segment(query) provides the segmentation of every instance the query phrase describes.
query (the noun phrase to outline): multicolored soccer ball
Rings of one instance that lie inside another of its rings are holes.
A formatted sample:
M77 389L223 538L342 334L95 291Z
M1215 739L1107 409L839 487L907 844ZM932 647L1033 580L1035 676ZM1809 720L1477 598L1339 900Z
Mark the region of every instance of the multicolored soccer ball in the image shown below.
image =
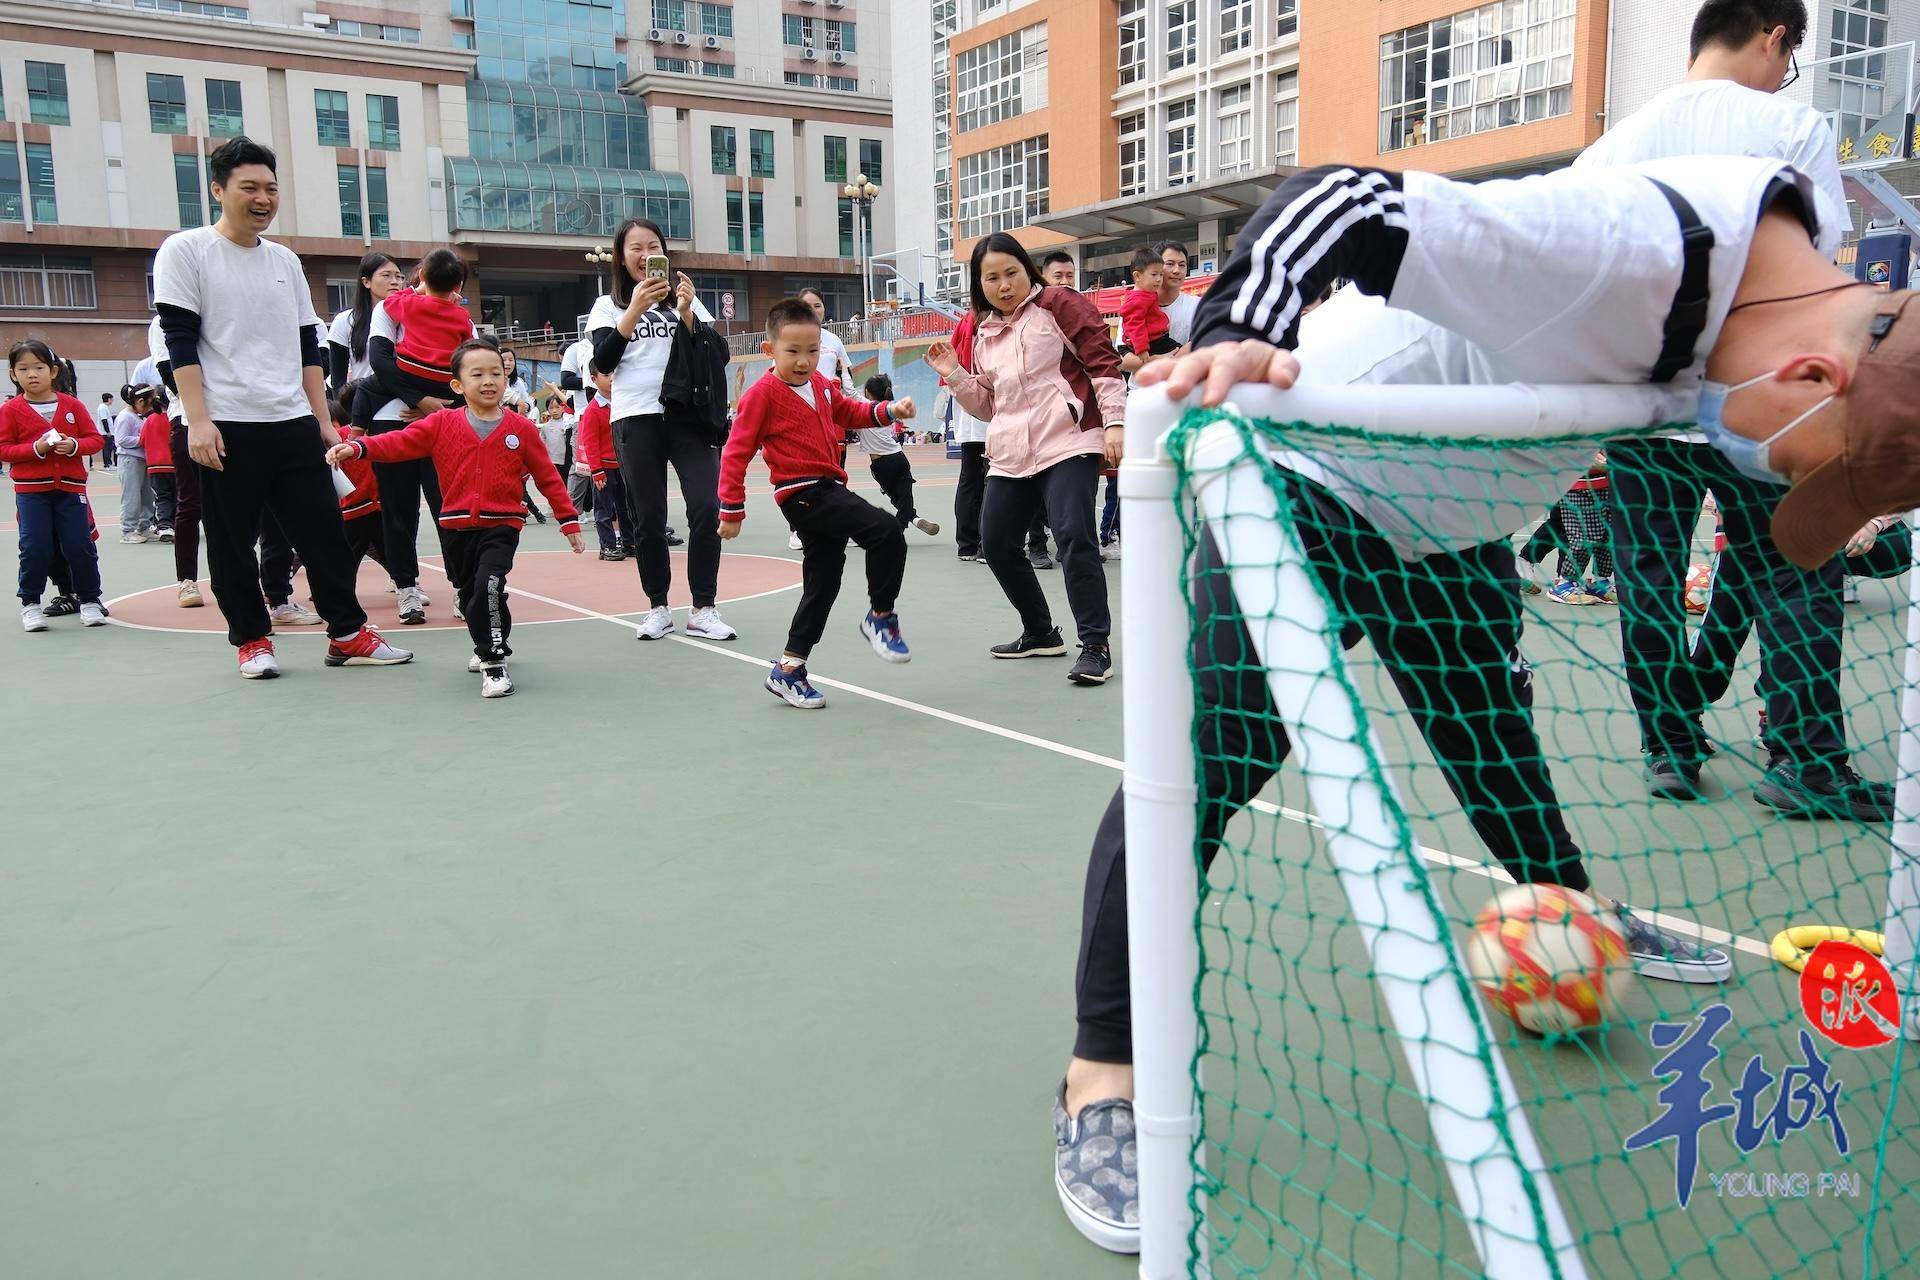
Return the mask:
M1630 979L1629 950L1622 932L1585 894L1558 885L1517 885L1501 892L1477 913L1466 949L1469 970L1488 1001L1526 1030L1545 1035L1564 1035L1591 1029L1616 1016L1619 1001Z
M1689 568L1685 581L1683 602L1686 612L1693 614L1704 614L1707 610L1714 579L1714 570L1712 565L1696 563Z

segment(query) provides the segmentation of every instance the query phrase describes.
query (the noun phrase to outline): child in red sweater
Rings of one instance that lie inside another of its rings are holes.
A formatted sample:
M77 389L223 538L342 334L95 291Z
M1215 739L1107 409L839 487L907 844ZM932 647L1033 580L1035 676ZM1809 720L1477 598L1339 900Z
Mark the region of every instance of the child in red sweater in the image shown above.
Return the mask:
M1130 266L1134 287L1123 298L1121 312L1122 343L1129 351L1142 357L1170 353L1179 349L1171 338L1169 320L1158 299L1163 280L1163 268L1160 256L1150 249L1143 248L1135 253Z
M410 404L426 395L444 399L454 377L450 362L453 351L473 334L473 322L458 293L467 279L467 268L453 249L433 249L420 262L418 287L396 290L380 304L399 330L398 340L370 339L369 357L373 373L361 386L354 416L355 424L366 429L381 406L397 396Z
M807 678L806 661L822 634L841 581L849 538L865 551L870 607L859 629L882 660L904 664L911 657L893 608L904 576L906 544L898 519L849 492L840 443L847 431L886 427L914 416L912 399L878 403L853 398L816 371L820 348L820 323L809 304L791 298L772 307L762 348L774 364L740 399L720 463L720 538L736 538L745 517L744 471L753 455L763 452L781 512L803 543L803 589L782 659L771 670L764 687L794 707L815 710L826 703Z
M386 566L384 532L377 482L371 463L362 458L346 460L337 465L342 478L336 481L345 532L356 573L362 560L370 558L382 568ZM339 400L329 400L329 410L335 427L344 442L359 439L367 433L350 424L348 411Z
M79 400L54 390L57 364L46 343L31 339L14 343L9 352L9 372L18 394L0 405L0 461L8 464L15 492L19 561L18 590L24 631L34 633L48 629L41 602L56 545L67 562L83 625L93 627L106 624L97 554L89 533L85 457L99 452L104 444L91 414Z
M600 559L604 561L620 561L629 554L634 541L625 510L625 498L618 458L612 442L610 422L611 375L593 369L592 379L598 393L580 416L576 432L576 465L584 465L593 489L592 506Z
M337 467L365 458L380 463L432 457L442 488L441 526L447 573L455 588L475 647L469 670L483 675L482 697L499 699L514 692L506 667L511 622L506 585L526 513L522 489L529 475L547 499L574 554L583 552L576 511L532 421L501 406L507 380L498 347L476 338L456 347L450 362L465 406L440 410L398 431L359 438L333 446L326 458Z
M158 542L173 542L177 503L176 471L171 450L171 422L167 415L167 395L161 386L152 386L139 396L137 405L146 412L141 431L142 446L147 458L147 470L154 497Z

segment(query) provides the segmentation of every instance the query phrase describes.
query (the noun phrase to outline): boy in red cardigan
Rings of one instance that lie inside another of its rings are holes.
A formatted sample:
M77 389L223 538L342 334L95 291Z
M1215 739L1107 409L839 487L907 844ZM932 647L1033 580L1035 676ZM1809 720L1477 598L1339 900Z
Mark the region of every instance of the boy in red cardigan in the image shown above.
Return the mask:
M9 373L19 393L0 406L0 461L8 464L15 492L19 559L18 589L24 631L34 633L48 630L41 599L56 544L67 562L82 623L89 628L104 625L108 618L101 604L101 584L97 554L89 534L85 457L99 452L104 444L91 414L79 400L53 389L57 366L49 346L31 338L14 344L9 351Z
M440 521L447 573L454 585L475 647L469 670L483 675L482 697L499 699L514 692L505 666L511 622L506 585L526 513L522 491L529 476L547 499L574 554L584 551L575 510L532 421L502 406L506 383L503 359L491 341L476 339L463 343L452 353L453 388L464 397L465 406L440 410L398 431L360 438L334 446L326 457L337 467L362 459L382 463L432 457L442 490Z
M166 544L173 541L177 505L176 472L171 450L171 423L167 415L167 398L164 390L157 385L146 389L146 393L137 398L147 411L141 429L142 446L147 458L147 470L154 498L158 540Z
M816 371L821 339L820 323L809 304L792 298L772 307L762 348L774 366L741 396L721 461L719 488L721 538L736 538L745 517L744 471L753 455L763 452L781 512L803 543L803 589L782 659L771 670L764 687L796 708L819 709L826 701L807 679L806 659L823 634L828 614L840 588L849 538L866 552L870 608L859 628L880 658L896 664L910 661L894 607L904 574L907 544L897 518L849 492L840 443L848 431L886 427L915 416L910 398L880 404L853 398Z
M600 560L621 561L630 551L634 542L625 511L625 499L617 454L612 442L610 422L611 375L593 369L592 379L598 392L579 419L576 435L576 464L585 466L593 488L592 503Z

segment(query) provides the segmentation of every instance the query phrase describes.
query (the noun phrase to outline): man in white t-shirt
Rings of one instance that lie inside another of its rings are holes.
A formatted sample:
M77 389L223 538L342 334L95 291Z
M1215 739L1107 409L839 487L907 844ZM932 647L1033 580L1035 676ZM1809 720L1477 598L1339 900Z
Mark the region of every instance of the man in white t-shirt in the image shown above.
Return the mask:
M1328 303L1312 319L1342 325L1349 379L1365 380L1403 360L1446 382L1669 383L1698 399L1697 415L1715 446L1747 468L1774 470L1794 485L1774 514L1773 536L1794 564L1820 565L1873 513L1920 504L1920 304L1862 289L1815 247L1823 231L1813 184L1779 161L1712 155L1467 185L1430 174L1330 166L1289 176L1250 221L1196 316L1190 354L1153 363L1138 380L1216 406L1242 381L1287 387L1311 373L1312 350L1293 354L1303 307L1339 277L1390 305L1371 311ZM1510 539L1517 524L1479 492L1462 492L1457 514L1434 505L1431 525L1394 527L1398 501L1334 458L1289 460L1299 530L1310 565L1343 614L1361 623L1480 838L1516 879L1588 892L1618 920L1642 976L1692 982L1723 982L1733 967L1727 953L1658 927L1589 883L1583 857L1563 819L1533 726ZM1122 1172L1128 1145L1099 1138L1131 1132L1132 1036L1127 949L1124 803L1116 795L1092 845L1076 988L1079 1037L1055 1110L1057 1195L1075 1227L1110 1250L1138 1248ZM1275 724L1265 678L1210 546L1202 549L1195 669L1203 674L1196 745L1205 764L1202 846L1209 860L1228 819L1272 778L1291 748ZM1571 482L1591 455L1512 450L1501 456L1527 484ZM1419 489L1444 492L1451 471L1432 461Z
M1630 695L1639 721L1649 790L1657 799L1699 800L1703 762L1711 751L1703 725L1704 710L1726 694L1749 631L1758 630L1768 762L1753 794L1764 805L1791 816L1888 822L1892 819L1893 787L1859 778L1850 767L1840 689L1844 576L1839 556L1814 569L1801 570L1781 557L1766 529L1782 487L1743 475L1699 435L1620 441L1608 453L1622 639ZM1583 170L1680 155L1747 155L1783 159L1811 179L1821 228L1816 244L1822 254L1833 254L1851 227L1832 131L1820 113L1779 96L1808 23L1803 0L1709 0L1695 17L1687 78L1614 126L1575 162ZM1712 493L1727 541L1716 565L1709 612L1692 643L1682 595L1703 499Z
M1188 273L1190 257L1185 246L1178 242L1168 240L1152 246L1162 259L1162 284L1159 300L1169 322L1169 337L1184 346L1191 338L1193 322L1200 303L1199 296L1181 291Z
M280 206L275 157L269 149L240 136L215 149L208 158L212 189L223 213L216 224L168 236L154 260L154 293L172 372L183 403L189 455L199 466L210 579L244 678L268 678L279 675L254 547L264 514L275 518L304 564L314 603L328 627L327 666L388 665L410 661L412 654L387 644L370 626L355 594L355 566L347 544L324 448L337 441L325 398L319 321L300 261L288 248L261 238Z

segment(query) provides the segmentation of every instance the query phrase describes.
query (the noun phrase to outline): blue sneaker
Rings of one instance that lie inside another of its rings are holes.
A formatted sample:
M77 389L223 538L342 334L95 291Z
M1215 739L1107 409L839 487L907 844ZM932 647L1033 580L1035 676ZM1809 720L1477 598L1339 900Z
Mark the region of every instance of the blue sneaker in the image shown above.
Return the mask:
M1571 606L1592 606L1600 602L1589 594L1581 584L1568 580L1562 579L1546 590L1546 597L1554 602Z
M776 663L771 670L764 687L793 707L803 709L818 709L825 706L826 700L809 682L805 665L790 667Z
M1603 577L1595 579L1584 588L1589 596L1602 603L1613 604L1618 604L1617 593L1612 578Z
M910 662L910 652L902 637L897 614L878 615L870 611L860 622L861 634L866 637L876 654L889 663L902 664Z

